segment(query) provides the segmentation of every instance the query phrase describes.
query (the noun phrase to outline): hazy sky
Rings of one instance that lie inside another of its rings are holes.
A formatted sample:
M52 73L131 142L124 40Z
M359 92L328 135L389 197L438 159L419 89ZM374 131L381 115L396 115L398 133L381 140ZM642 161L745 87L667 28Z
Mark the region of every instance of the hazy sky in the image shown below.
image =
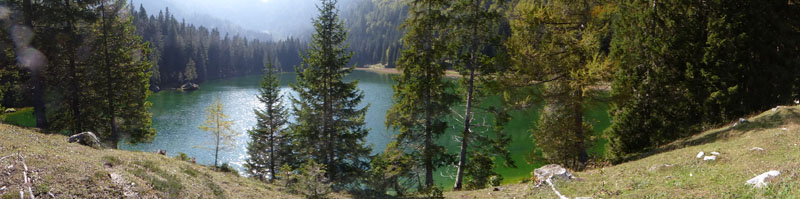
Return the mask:
M177 18L187 18L187 21L192 22L190 18L196 14L203 14L230 21L244 28L259 31L269 32L279 39L291 35L295 35L303 33L311 28L310 19L317 14L316 5L320 0L133 0L133 3L137 8L139 4L143 4L147 10L149 14L156 14L165 7L169 7L171 12L175 14ZM352 0L340 0L340 6L341 6Z

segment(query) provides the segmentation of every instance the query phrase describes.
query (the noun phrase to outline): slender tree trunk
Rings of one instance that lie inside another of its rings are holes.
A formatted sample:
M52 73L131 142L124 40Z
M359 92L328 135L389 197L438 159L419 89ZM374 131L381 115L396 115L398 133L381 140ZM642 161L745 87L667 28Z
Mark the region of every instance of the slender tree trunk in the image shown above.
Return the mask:
M464 128L461 147L457 173L454 190L461 190L462 188L464 173L465 168L466 170L467 152L469 137L471 132L470 128L471 126L472 112L471 110L473 101L474 84L475 72L477 65L474 54L478 52L477 45L473 43L470 50L471 55L468 63L469 77L467 84L467 95L465 112L464 123ZM477 23L473 22L472 24L472 33L470 42L478 42L476 37L478 33L477 28ZM477 13L479 6L479 1L473 1L475 4L473 7L476 16L472 17L478 17Z
M216 122L216 139L215 158L215 169L217 169L218 171L218 166L217 161L218 163L218 155L220 142L220 138L221 132L219 120L219 115L218 113L214 115Z
M433 173L434 167L432 158L433 154L432 147L432 129L431 127L432 123L431 108L431 93L433 82L427 82L426 86L424 97L425 105L425 136L423 154L423 158L425 170L425 184L426 188L430 188L434 185L433 178ZM431 74L433 71L433 66L429 65L425 73L425 81L431 81ZM432 9L431 8L430 2L426 2L428 5L428 10ZM426 43L430 44L430 41Z
M106 87L107 109L109 117L109 125L111 132L111 147L115 149L117 148L121 136L118 130L116 122L116 117L114 104L115 104L113 88L114 81L112 79L112 67L109 61L109 50L108 39L109 31L107 26L105 5L105 1L101 1L101 14L103 26L104 61L106 66Z
M270 175L269 182L273 182L275 175L275 163L274 150L275 140L275 136L274 123L270 129L269 148L270 151L269 156L270 161L269 164Z
M44 99L44 89L41 74L43 70L44 65L39 66L27 66L31 72L31 76L32 90L33 94L32 98L34 109L34 114L36 122L36 127L43 130L47 129L48 123L46 117L46 109ZM28 27L33 31L33 9L32 0L23 0L24 25ZM28 46L23 47L27 48Z
M425 170L425 185L427 189L433 186L433 172L434 168L432 160L433 153L432 148L432 133L431 122L432 118L431 113L431 91L432 87L428 86L432 84L428 84L426 89L424 98L425 104L425 125L424 132L425 136L423 153L423 158ZM425 80L430 81L430 69L427 69L425 75Z
M469 69L470 73L468 81L467 94L467 98L465 111L464 124L464 129L462 139L460 154L456 179L455 183L454 190L461 190L462 186L462 182L464 173L464 169L466 169L466 163L467 159L466 155L468 146L469 137L471 132L470 127L470 123L472 115L471 111L472 105L474 76L475 70L474 65Z
M588 160L588 156L584 141L585 139L585 134L583 126L583 109L582 100L583 102L582 87L573 92L576 98L574 112L574 123L576 136L577 138L576 147L579 151L578 162L577 168L580 170L584 169Z
M70 77L71 96L69 96L71 108L72 116L73 116L72 121L73 125L71 130L72 134L76 134L83 130L81 120L80 102L79 97L80 93L80 87L78 84L79 78L77 77L78 71L76 64L75 56L75 52L73 50L69 50L68 59L68 65L69 69ZM69 34L74 36L74 23L72 19L68 19L67 26L67 30ZM73 40L76 38L71 38L67 43L71 48L76 42ZM65 8L69 8L69 0L64 0L64 4Z

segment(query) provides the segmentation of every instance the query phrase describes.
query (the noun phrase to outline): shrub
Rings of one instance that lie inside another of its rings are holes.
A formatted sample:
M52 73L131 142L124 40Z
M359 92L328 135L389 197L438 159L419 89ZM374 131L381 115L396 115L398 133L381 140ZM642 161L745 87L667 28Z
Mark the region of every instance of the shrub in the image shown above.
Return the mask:
M331 193L331 185L328 179L324 176L325 170L322 164L317 163L313 160L309 160L309 161L302 165L298 172L296 176L296 182L291 185L292 189L302 195L306 198L313 199L317 199L326 198L327 194Z
M191 159L187 154L180 152L178 152L178 154L175 158L179 160L190 162L191 160Z
M239 176L239 175L238 171L227 163L223 163L219 168L220 171L225 172L232 173L237 176Z

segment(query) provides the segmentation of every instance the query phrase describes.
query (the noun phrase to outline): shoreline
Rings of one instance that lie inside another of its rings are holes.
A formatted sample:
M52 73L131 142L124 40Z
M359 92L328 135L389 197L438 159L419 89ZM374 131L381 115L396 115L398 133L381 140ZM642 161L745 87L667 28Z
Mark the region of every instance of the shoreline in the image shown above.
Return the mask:
M382 74L387 74L398 75L403 73L399 70L395 68L372 68L356 67L355 70L370 72ZM457 72L453 70L446 70L445 73L445 77L452 78L459 78L462 76Z

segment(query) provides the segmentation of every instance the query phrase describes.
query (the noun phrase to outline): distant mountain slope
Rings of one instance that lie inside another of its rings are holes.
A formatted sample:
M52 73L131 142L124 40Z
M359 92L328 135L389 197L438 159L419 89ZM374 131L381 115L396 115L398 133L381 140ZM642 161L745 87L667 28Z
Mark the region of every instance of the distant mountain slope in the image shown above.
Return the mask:
M184 20L188 23L198 26L204 26L209 29L218 28L222 34L227 33L231 35L239 35L247 37L249 39L258 39L262 41L270 41L274 39L271 33L258 31L255 29L242 27L240 24L234 23L228 20L217 17L204 13L189 9L181 4L174 3L170 0L132 0L131 2L135 9L138 10L140 6L145 8L148 12L148 15L156 15L160 12L164 12L168 9L171 14L175 16L179 20Z
M618 198L800 198L800 135L800 106L782 106L749 118L747 122L735 125L729 124L664 146L654 154L641 159L609 167L574 173L581 180L572 182L556 181L555 186L561 194L571 197ZM446 192L445 197L452 198L558 198L549 186L534 188L528 183L501 186L497 192L492 189L458 192ZM745 184L747 180L770 170L780 170L780 175L768 181L768 187L759 189ZM708 155L712 152L720 152L716 161L704 161L695 157L701 151ZM764 150L753 149L755 146Z

